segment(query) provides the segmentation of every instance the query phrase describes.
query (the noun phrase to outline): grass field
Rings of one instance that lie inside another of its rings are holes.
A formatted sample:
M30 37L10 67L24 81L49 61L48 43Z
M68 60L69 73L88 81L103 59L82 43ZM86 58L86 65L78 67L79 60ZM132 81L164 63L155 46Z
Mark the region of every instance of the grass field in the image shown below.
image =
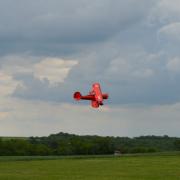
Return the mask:
M155 179L166 180L166 179L173 180L180 179L180 155L176 154L172 155L164 154L154 155L127 156L117 157L108 157L104 156L98 157L67 157L69 158L58 157L0 157L0 180L122 180L136 179L139 180L157 180Z

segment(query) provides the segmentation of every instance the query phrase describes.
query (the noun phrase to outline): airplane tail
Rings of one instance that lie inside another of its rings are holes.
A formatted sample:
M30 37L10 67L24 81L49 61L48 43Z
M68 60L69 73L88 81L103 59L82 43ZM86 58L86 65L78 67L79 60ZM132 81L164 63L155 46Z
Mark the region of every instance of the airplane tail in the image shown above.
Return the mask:
M80 92L75 92L73 97L74 97L75 100L79 101L80 100L82 96Z

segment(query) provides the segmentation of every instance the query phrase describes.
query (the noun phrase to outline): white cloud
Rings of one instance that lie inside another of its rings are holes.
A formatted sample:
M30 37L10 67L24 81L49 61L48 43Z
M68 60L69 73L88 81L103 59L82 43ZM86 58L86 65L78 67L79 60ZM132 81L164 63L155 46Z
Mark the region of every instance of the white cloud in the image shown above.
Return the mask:
M176 57L172 59L168 61L168 62L166 66L169 71L176 73L180 73L180 58Z
M9 112L2 112L4 111L0 112L0 120L4 119L8 116Z
M164 24L168 24L172 22L176 22L180 20L180 1L178 0L158 0L156 5L153 9L149 16L151 23Z
M102 126L105 122L109 121L105 114L107 113L107 108L97 109L96 110L90 107L90 105L83 106L81 105L77 105L58 103L53 103L29 100L29 101L12 98L7 98L0 101L0 106L8 107L10 110L6 116L1 119L0 124L0 136L4 135L13 136L32 136L32 135L36 136L48 135L51 133L56 133L61 131L66 132L81 134L96 134L102 131ZM1 112L0 115L1 118Z
M154 75L154 71L151 69L145 68L147 69L141 69L133 72L133 76L135 77L144 79L145 78L149 78L153 76Z
M108 71L111 75L112 74L127 75L132 70L132 66L126 59L122 58L117 58L113 60L110 62L110 65Z
M14 91L18 85L22 85L22 83L13 79L13 76L10 75L2 71L0 71L0 96L4 96L11 95Z
M159 39L160 38L164 38L168 40L175 41L173 42L180 41L180 22L173 22L175 23L171 23L162 27L158 32Z
M161 46L166 45L170 42L174 43L178 41L180 41L180 1L178 0L158 0L156 6L155 5L149 16L149 20L147 22L154 25L157 29L157 32L158 40L162 40L161 39L165 40ZM170 47L168 51L172 51Z
M72 60L65 60L57 58L47 58L36 64L32 67L34 68L33 72L35 77L42 81L46 79L50 82L51 85L55 85L53 84L64 82L64 80L68 75L68 74L72 68L74 66L78 64L78 61Z
M62 83L68 75L70 71L74 66L78 64L78 60L66 60L59 58L48 57L46 58L26 56L19 56L15 55L13 59L13 55L10 56L6 56L1 59L5 61L2 64L1 70L10 78L13 79L13 76L20 74L22 75L26 74L30 74L34 76L36 78L42 81L47 80L49 81L50 85L55 85L58 83ZM38 61L40 62L35 62Z
M167 134L170 136L179 136L180 116L179 111L180 107L179 103L170 105L148 106L113 106L107 107L107 105L104 105L103 109L94 109L89 106L58 103L53 103L29 100L29 101L11 98L7 98L0 101L0 106L8 107L10 110L6 113L0 113L0 117L2 117L0 123L0 135L17 136L41 136L48 135L52 133L56 133L61 131L66 132L80 134L92 134L118 136L123 136L156 135L162 135Z
M153 58L154 59L157 58L158 55L154 56L151 54L147 54L134 54L134 60L133 60L130 58L123 58L119 57L111 61L109 66L106 72L107 73L106 76L111 76L111 78L125 80L143 79L150 78L154 75L154 72L151 66L154 62ZM143 61L142 59L143 57Z
M39 61L40 57L31 56L26 54L21 54L19 55L13 54L9 55L8 55L1 57L0 56L1 65L0 69L4 72L12 76L19 74L32 74L33 72L33 67L32 69L33 64Z

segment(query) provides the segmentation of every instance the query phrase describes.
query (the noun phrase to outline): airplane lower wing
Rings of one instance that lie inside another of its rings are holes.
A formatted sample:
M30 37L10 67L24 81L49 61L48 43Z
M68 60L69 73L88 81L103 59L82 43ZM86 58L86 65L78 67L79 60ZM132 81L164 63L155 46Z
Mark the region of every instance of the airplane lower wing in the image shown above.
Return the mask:
M95 108L98 108L99 107L99 103L97 101L93 101L92 99L91 104L91 106Z

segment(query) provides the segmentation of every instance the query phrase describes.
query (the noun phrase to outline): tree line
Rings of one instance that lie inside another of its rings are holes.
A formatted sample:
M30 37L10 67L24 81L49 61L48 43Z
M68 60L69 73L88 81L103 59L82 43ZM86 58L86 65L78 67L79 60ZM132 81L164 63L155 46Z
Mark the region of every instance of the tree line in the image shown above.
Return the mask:
M172 151L176 151L180 150L180 138L175 137L161 136L143 136L131 138L127 137L114 137L88 136L90 135L82 136L65 133L60 132L60 133L51 135L47 137L33 137L18 139L20 138L11 138L7 139L5 138L0 138L0 155L7 155L5 156L12 155L41 155L45 156L46 155L92 155L109 154L113 154L115 150L123 153L142 153L155 152Z

